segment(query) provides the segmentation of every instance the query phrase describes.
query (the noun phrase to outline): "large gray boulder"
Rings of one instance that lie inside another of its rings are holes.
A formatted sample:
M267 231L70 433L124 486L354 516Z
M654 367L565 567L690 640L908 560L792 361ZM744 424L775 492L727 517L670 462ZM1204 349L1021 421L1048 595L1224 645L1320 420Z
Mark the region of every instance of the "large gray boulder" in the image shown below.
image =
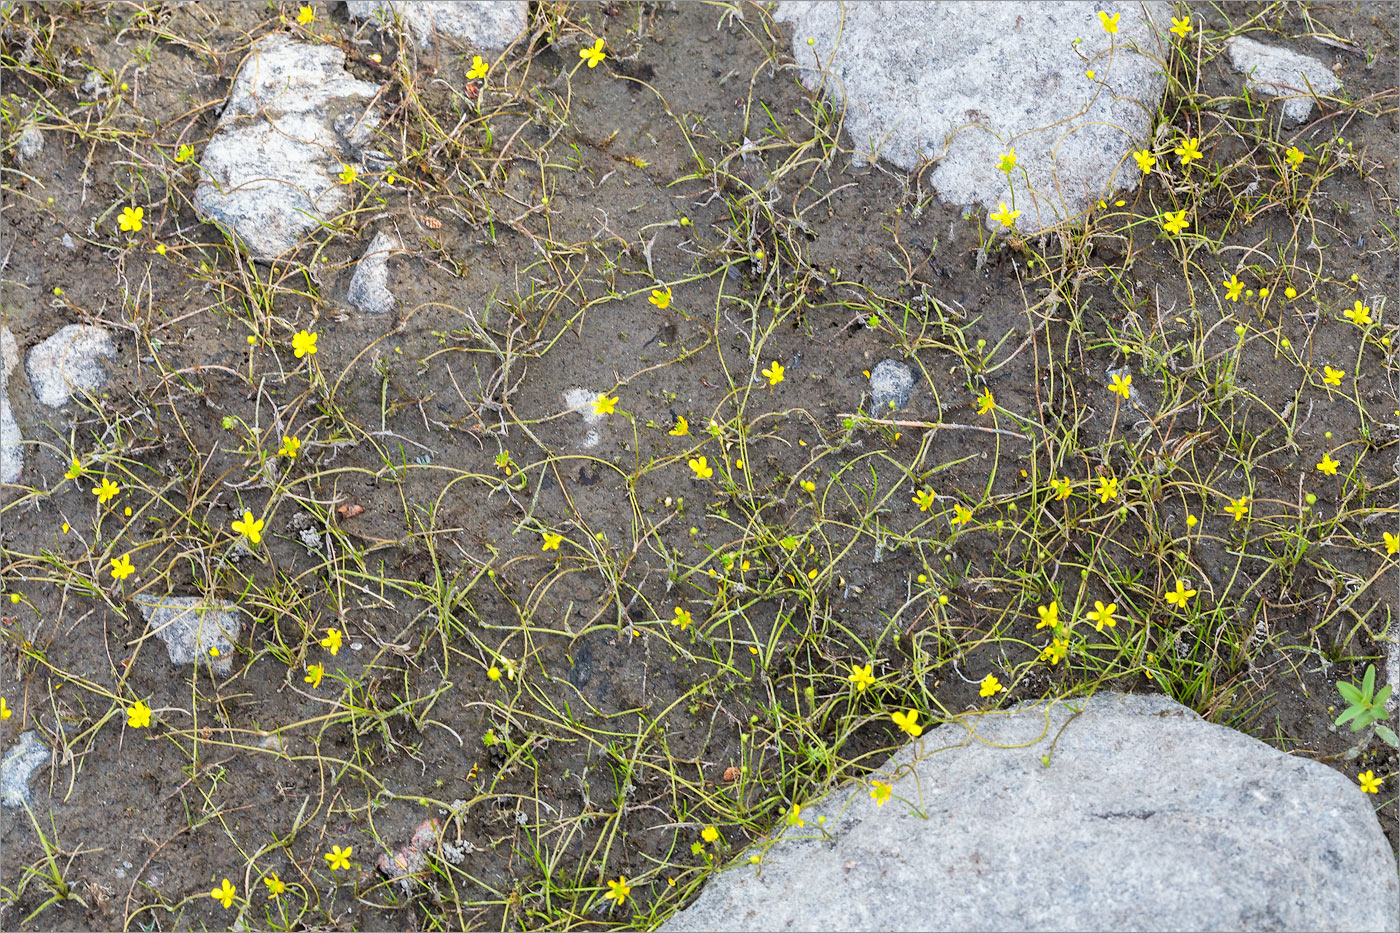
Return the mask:
M355 19L377 19L390 23L396 15L415 37L421 47L428 48L436 36L469 43L481 48L500 49L509 46L525 30L529 3L513 0L347 0L347 11Z
M202 172L195 194L195 206L201 217L224 225L245 243L253 258L268 261L294 248L303 235L350 207L358 186L342 184L338 178L345 164L362 168L364 159L376 155L364 151L380 118L370 103L381 87L355 78L344 70L345 54L335 46L300 43L282 34L259 39L237 73L227 104L200 163Z
M106 384L108 377L103 359L114 360L117 354L115 343L108 330L92 325L69 324L61 328L48 338L30 349L26 358L26 371L35 396L42 404L54 408L65 406L75 393L95 394Z
M670 919L662 930L1395 930L1400 913L1395 859L1367 796L1349 778L1319 762L1290 756L1232 729L1211 724L1166 697L1111 695L977 716L932 730L891 758L870 778L893 784L893 797L881 807L869 795L870 782L836 792L801 812L806 827L786 826L756 867L745 863L713 879L693 904Z
M1232 69L1246 75L1246 85L1253 93L1267 97L1276 97L1282 99L1285 124L1295 125L1304 122L1313 110L1315 95L1331 95L1341 88L1340 82L1326 64L1316 59L1287 49L1269 46L1243 36L1235 36L1227 41L1227 49Z
M793 52L808 88L820 87L845 108L845 128L854 145L857 165L879 156L906 170L936 159L928 179L944 199L963 207L979 205L991 213L1004 201L1021 212L1016 227L1028 234L1077 215L1118 190L1138 185L1142 174L1128 154L1143 145L1166 87L1162 64L1169 54L1170 5L1156 0L1087 4L1079 2L840 2L783 0L776 16L790 23ZM1119 14L1117 35L1105 34L1096 10ZM1017 168L1008 174L998 170L998 159L1014 146Z

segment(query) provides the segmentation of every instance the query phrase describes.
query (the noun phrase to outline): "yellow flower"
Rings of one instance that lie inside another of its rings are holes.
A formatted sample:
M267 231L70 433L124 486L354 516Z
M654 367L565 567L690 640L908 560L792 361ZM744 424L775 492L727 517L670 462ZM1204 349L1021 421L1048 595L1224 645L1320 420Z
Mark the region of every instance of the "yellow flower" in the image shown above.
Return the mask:
M692 470L698 479L707 479L713 476L713 469L707 465L707 459L704 455L697 458L693 458L689 460L689 465Z
M1190 598L1198 594L1196 589L1186 589L1185 581L1178 579L1174 591L1169 590L1165 593L1165 597L1168 603L1184 610Z
M960 504L955 503L953 507L954 511L954 515L950 520L951 526L956 527L965 526L971 519L973 515L971 510Z
M991 411L995 406L995 401L990 388L985 387L979 396L977 402L978 402L977 413L983 415Z
M263 879L263 883L267 886L269 899L274 899L286 891L287 885L280 879L276 873L272 873Z
M1103 30L1109 34L1116 34L1118 31L1118 24L1121 13L1115 13L1110 16L1107 12L1099 11L1098 14Z
M469 80L474 80L484 78L488 73L490 65L480 56L476 54L473 58L472 66L466 76Z
M899 729L912 737L918 737L922 734L923 728L917 721L919 714L917 710L911 709L906 712L895 711L891 715L893 722Z
M616 906L621 906L630 894L631 888L625 877L620 875L616 881L607 881L608 890L604 895L604 900L613 900ZM595 62L590 61L590 68Z
M11 717L12 713L5 698L0 697L0 720L6 720Z
M1062 477L1051 480L1051 486L1055 493L1058 500L1062 501L1068 499L1072 492L1071 481L1066 477Z
M1323 380L1326 385L1333 386L1340 386L1342 377L1346 376L1346 371L1335 369L1329 365L1324 367Z
M1057 638L1052 638L1052 641L1041 651L1040 660L1048 660L1052 666L1056 665L1067 655L1068 643L1067 639Z
M1371 324L1372 320L1369 306L1364 306L1360 300L1356 300L1353 308L1343 310L1343 315L1358 326L1366 326Z
M110 559L112 577L118 581L123 581L133 573L135 569L130 560L129 553L124 555L119 559Z
M1106 503L1112 499L1116 499L1119 494L1119 480L1115 477L1106 477L1100 476L1098 480L1098 487L1095 491L1100 498L1102 503Z
M610 396L606 393L602 393L593 399L593 406L595 414L604 415L614 413L616 409L616 406L620 399L616 396Z
M174 161L178 163L184 163L193 157L194 153L194 149L192 145L187 143L183 143L178 146Z
M220 902L225 909L230 908L233 900L236 895L236 889L230 882L228 878L224 878L222 882L221 887L211 890L210 895L215 900Z
M488 668L487 673L488 679L494 682L499 682L501 675L501 671L499 667L493 664Z
M924 489L916 493L912 498L913 503L918 505L920 511L928 511L934 502L935 496L934 492L930 488L926 487Z
M304 678L304 682L311 684L312 688L318 688L324 676L324 665L318 662L311 664L306 667L306 675Z
M543 532L543 538L542 551L558 550L563 538L562 534L547 532Z
M850 674L846 680L854 685L858 693L863 691L877 681L873 674L873 665L869 664L862 666L852 664Z
M580 51L580 58L586 60L590 69L595 67L607 57L603 50L604 40L600 37L596 39L594 46L585 48Z
M1244 288L1244 283L1239 281L1233 273L1229 279L1223 283L1226 290L1226 296L1228 300L1234 301L1238 301L1239 297Z
M1170 31L1183 39L1190 33L1193 27L1189 16L1178 19L1173 17Z
M84 472L81 462L77 458L73 458L69 468L64 475L66 479L78 479Z
M343 164L342 169L337 178L341 184L348 185L353 184L356 180L358 176L358 171L353 165Z
M1199 150L1199 140L1196 136L1191 138L1184 140L1182 144L1173 150L1174 154L1180 157L1183 169L1187 168L1191 161L1202 159L1203 155Z
M718 840L720 836L719 832L715 826L706 826L701 833L702 840L706 843L712 844Z
M1385 778L1376 778L1372 770L1369 770L1358 775L1359 786L1364 793L1377 794Z
M771 386L775 386L784 380L784 368L779 362L775 361L769 367L762 370L762 375L768 379Z
M1335 475L1340 462L1335 460L1327 452L1322 460L1316 464L1316 469L1327 475Z
M1296 168L1304 161L1306 157L1304 153L1296 147L1291 147L1285 151L1285 161L1292 167Z
M807 480L802 480L800 483L801 488L808 493L815 493L816 487L815 481Z
M292 346L295 357L299 359L307 355L314 355L317 351L316 343L318 334L302 330L293 336Z
M1383 532L1383 539L1387 555L1394 555L1400 552L1400 536L1390 532Z
M1109 603L1106 607L1101 601L1095 600L1095 609L1087 613L1087 619L1095 624L1096 631L1102 632L1102 628L1106 625L1111 628L1115 626L1117 621L1114 615L1117 608L1115 603Z
M693 621L691 613L680 606L674 608L674 617L671 621L672 625L679 626L684 631Z
M144 728L150 726L152 709L144 701L138 700L126 711L128 717L127 724L129 728Z
M674 427L667 433L671 436L684 436L689 434L689 427L687 419L683 416L677 416Z
M1018 210L1008 210L1007 205L1003 202L999 202L999 211L991 214L991 218L1000 222L1001 226L1007 228L1012 227L1016 218L1022 213Z
M298 453L302 443L298 438L290 436L284 436L284 441L278 452L282 456L292 459L296 457Z
M1125 400L1130 397L1130 387L1132 379L1131 375L1124 375L1117 373L1113 373L1109 387L1111 392L1119 395Z
M163 243L158 243L155 248L155 252L159 255L164 256L167 252L167 246Z
M342 644L343 637L341 632L335 628L326 628L326 637L319 642L321 646L328 649L332 656L336 655Z
M802 817L802 810L799 805L794 804L787 814L786 819L788 824L800 827L805 827L805 821Z
M243 518L232 523L232 530L245 536L251 544L256 545L261 542L261 533L265 521L253 517L251 512L245 510Z
M1181 232L1189 226L1189 222L1186 218L1186 212L1184 208L1175 212L1168 211L1164 213L1162 220L1162 226L1165 233L1172 234L1177 234Z
M1008 152L1000 157L998 163L998 169L1005 173L1009 173L1014 169L1017 159L1014 147L1011 147Z
M1243 519L1249 512L1249 499L1246 495L1232 501L1230 505L1224 508L1224 513L1233 515L1233 520L1237 522Z
M308 25L314 22L316 17L313 8L309 6L300 6L296 19L299 24Z
M877 780L872 780L871 785L870 796L874 800L877 807L881 807L889 800L892 793L892 785L888 783Z
M672 293L670 288L667 286L660 289L653 289L649 298L650 303L663 310L667 309L670 305L672 301Z
M92 488L92 493L96 495L100 504L105 504L118 495L121 488L107 477L103 477L100 486Z
M979 694L982 698L993 696L1004 690L1003 686L995 675L988 674L980 683Z
M350 867L350 858L353 851L353 847L345 847L343 850L340 846L334 845L331 852L324 853L324 857L327 861L331 870L348 870Z
M143 228L142 219L145 213L142 207L124 207L119 217L119 227L122 232L138 232Z
M1037 612L1039 616L1039 621L1036 626L1037 630L1047 627L1056 628L1059 623L1059 609L1057 601L1053 601L1047 606L1037 606Z
M1148 174L1156 164L1156 160L1149 150L1145 148L1142 150L1133 152L1132 155L1143 174Z

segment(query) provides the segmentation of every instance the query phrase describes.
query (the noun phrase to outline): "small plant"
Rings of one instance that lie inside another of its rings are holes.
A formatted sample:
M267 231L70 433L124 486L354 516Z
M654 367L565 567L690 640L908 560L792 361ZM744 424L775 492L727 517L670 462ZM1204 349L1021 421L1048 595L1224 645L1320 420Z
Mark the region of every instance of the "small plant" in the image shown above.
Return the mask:
M1381 721L1387 718L1385 704L1392 692L1392 685L1386 685L1377 693L1375 689L1376 672L1374 665L1368 665L1360 687L1350 682L1338 681L1337 690L1349 704L1347 709L1336 719L1335 724L1339 726L1350 721L1350 731L1356 732L1373 723L1375 734L1392 747L1400 747L1395 731Z

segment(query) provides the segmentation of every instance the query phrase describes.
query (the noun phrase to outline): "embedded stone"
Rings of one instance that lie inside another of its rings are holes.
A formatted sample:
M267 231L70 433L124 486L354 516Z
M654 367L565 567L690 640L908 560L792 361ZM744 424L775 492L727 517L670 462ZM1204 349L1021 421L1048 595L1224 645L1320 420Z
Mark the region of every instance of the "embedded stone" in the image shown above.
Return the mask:
M132 597L154 635L165 643L171 662L179 666L203 662L220 675L227 674L231 666L235 642L243 631L241 613L236 604L224 602L211 603L199 597L155 596L139 594Z
M1281 99L1285 123L1296 125L1305 121L1312 112L1317 96L1334 94L1341 86L1340 81L1326 64L1314 58L1282 48L1267 45L1243 36L1236 36L1228 39L1226 45L1232 69L1246 75L1246 87L1252 92L1263 96Z
M91 325L70 324L63 327L50 337L29 350L26 360L26 371L35 396L41 404L54 408L62 407L75 393L94 394L107 384L108 374L100 358L115 359L117 354L113 339L106 329Z
M389 23L396 17L410 30L422 48L429 48L435 35L470 44L483 48L500 49L507 47L523 33L527 25L528 3L496 0L348 0L347 9L350 16L359 20L372 19Z
M221 224L244 243L255 260L271 260L297 247L300 238L350 207L355 188L339 181L344 166L364 163L379 115L371 103L381 86L354 78L344 69L345 53L333 45L300 43L284 35L271 35L257 41L236 75L228 102L201 161L201 177L195 192L195 207L203 219Z
M400 241L392 234L382 231L375 235L359 262L349 285L347 295L349 303L360 311L376 314L389 313L395 307L396 297L388 290L388 259L392 252L401 249Z
M20 734L16 745L7 751L0 765L0 796L5 807L18 807L32 803L32 795L29 786L33 773L50 761L50 750L38 737L37 733L31 730Z
M776 18L790 24L792 49L806 86L831 96L843 111L857 166L881 157L906 171L932 162L927 179L944 199L964 208L981 207L990 215L1003 203L1022 214L1015 222L1021 233L1033 233L1082 214L1101 199L1138 184L1142 175L1129 155L1147 140L1167 82L1160 63L1170 55L1170 6L1160 0L1090 4L1075 2L806 2L782 0ZM1098 9L1119 16L1116 34L1107 35L1098 18ZM1017 162L1009 172L999 170L999 159L1014 147ZM988 227L1002 227L988 216Z
M891 359L883 359L870 372L869 382L871 395L870 411L871 417L880 417L907 406L915 381L913 371L906 365Z
M1368 798L1351 778L1315 760L1292 756L1234 730L1210 723L1165 696L1102 694L1089 698L966 716L925 733L859 782L801 809L803 825L785 824L766 845L710 881L697 900L662 925L660 930L1396 930L1400 906L1395 857ZM889 784L889 797L881 806L872 796L875 780Z

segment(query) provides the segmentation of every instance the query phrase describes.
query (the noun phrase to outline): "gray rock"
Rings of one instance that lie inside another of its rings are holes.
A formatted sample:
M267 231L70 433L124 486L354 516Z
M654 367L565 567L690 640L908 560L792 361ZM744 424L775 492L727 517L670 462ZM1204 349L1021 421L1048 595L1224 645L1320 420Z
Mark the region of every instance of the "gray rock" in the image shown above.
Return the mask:
M117 353L112 337L105 329L90 325L69 324L63 327L50 337L30 349L26 358L26 371L36 398L44 405L57 408L67 403L75 393L96 393L106 384L108 376L100 357L115 360Z
M8 375L17 363L19 358L16 341L8 328L0 328L0 362L4 363L0 371L0 483L11 484L18 482L23 471L23 440L17 423L13 416L8 397Z
M348 288L348 300L352 306L366 313L383 314L392 311L397 300L388 288L388 259L391 252L402 248L399 240L392 234L381 231L375 235L358 264Z
M869 797L869 783L841 790L802 811L806 827L786 826L756 867L745 863L712 879L695 903L671 918L661 930L1395 930L1400 910L1395 858L1368 799L1348 777L1318 762L1290 756L1229 728L1210 724L1166 697L1102 694L1092 699L983 715L935 728L891 758L871 778L893 783L893 797L881 808Z
M963 207L979 204L992 213L1004 201L1021 212L1017 229L1029 234L1076 215L1119 190L1138 185L1141 174L1128 154L1145 143L1166 84L1159 62L1171 53L1162 31L1170 27L1171 7L1160 0L1087 4L1065 0L1054 2L806 2L783 0L776 16L791 23L793 52L808 88L821 87L845 106L845 127L854 145L857 165L878 155L906 170L936 159L928 180L945 199ZM1099 8L1121 14L1116 38L1105 34L1096 15ZM1009 175L998 170L998 159L1014 146L1017 166ZM1086 77L1088 67L1096 70L1097 81ZM1110 60L1110 40L1117 40Z
M37 733L31 730L20 734L16 745L7 751L0 765L0 793L3 797L3 805L9 807L19 807L27 803L32 804L32 795L28 784L35 771L50 761L50 751L38 737Z
M22 475L24 462L23 438L10 406L7 393L0 393L0 483L9 484L18 483Z
M359 151L369 142L380 117L368 104L381 87L358 80L344 70L344 52L331 45L305 45L280 34L259 39L238 72L219 124L201 159L201 178L194 195L199 216L223 225L244 242L253 258L268 261L294 248L300 237L351 206L353 188L338 181L344 164L358 165Z
M450 0L446 2L431 0L348 0L347 9L351 18L390 21L397 15L413 34L422 48L429 48L435 35L472 44L481 48L502 49L514 42L526 28L529 3L500 0Z
M240 635L242 628L241 612L236 604L223 602L211 603L199 597L189 597L136 595L132 597L153 633L165 643L172 663L180 666L203 661L219 674L227 674L231 666L235 641ZM211 649L217 649L217 656L211 654Z
M0 327L0 363L4 364L0 370L0 388L5 385L9 374L18 363L19 357L17 342L7 327Z
M1268 97L1282 98L1285 123L1296 124L1304 122L1313 110L1315 95L1331 95L1341 88L1341 84L1329 67L1317 59L1285 49L1270 46L1242 36L1234 36L1226 42L1232 69L1246 75L1246 85L1251 92Z
M21 163L32 161L42 153L44 146L44 140L42 132L32 124L28 124L19 135L16 144L16 150L18 158Z
M870 373L869 379L871 395L871 416L876 417L887 416L894 411L907 406L915 381L912 370L906 365L891 359L884 359L879 362Z

